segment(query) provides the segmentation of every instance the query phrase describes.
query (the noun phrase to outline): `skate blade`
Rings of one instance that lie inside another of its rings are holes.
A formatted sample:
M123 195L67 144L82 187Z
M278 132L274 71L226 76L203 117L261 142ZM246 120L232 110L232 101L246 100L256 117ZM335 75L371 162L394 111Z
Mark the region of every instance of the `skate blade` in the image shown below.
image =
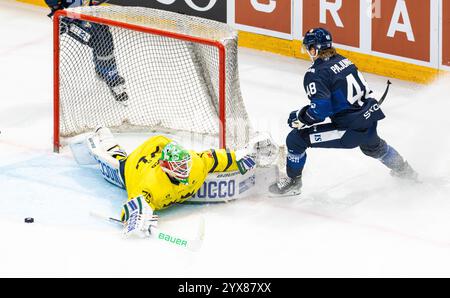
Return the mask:
M129 104L128 100L124 101L120 101L116 100L116 102L125 107L128 107L129 105Z
M410 178L396 178L399 179L401 181L405 182L403 183L416 184L422 184L425 183L421 180L417 178L414 179Z
M270 198L274 198L291 197L299 197L301 194L301 192L292 192L294 193L279 194L269 193L268 197Z
M417 176L418 177L404 177L392 175L393 178L406 183L419 184L421 184L425 182Z

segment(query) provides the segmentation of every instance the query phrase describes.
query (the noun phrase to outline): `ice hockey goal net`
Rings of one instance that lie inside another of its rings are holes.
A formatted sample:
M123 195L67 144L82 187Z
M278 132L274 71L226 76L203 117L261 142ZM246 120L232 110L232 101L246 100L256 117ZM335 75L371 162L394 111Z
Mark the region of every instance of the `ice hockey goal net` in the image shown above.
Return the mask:
M183 131L196 134L214 136L217 140L217 146L234 148L245 145L248 140L250 129L249 120L242 98L239 84L237 50L237 33L228 25L213 21L175 13L140 7L81 7L56 12L54 19L54 150L59 151L64 139L92 130L98 125L104 125L118 131L155 130ZM128 98L126 106L115 99L104 80L97 75L95 51L99 50L109 54L114 61L118 74L123 77ZM111 33L112 39L93 36L99 32L91 29L97 25ZM68 31L79 35L75 38Z

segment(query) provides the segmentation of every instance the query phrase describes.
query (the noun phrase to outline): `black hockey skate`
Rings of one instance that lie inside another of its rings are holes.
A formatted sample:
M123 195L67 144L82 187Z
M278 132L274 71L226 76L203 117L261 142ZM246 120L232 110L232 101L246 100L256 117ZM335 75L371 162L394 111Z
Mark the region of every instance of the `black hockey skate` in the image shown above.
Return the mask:
M397 177L403 179L419 182L418 175L418 173L409 165L407 161L404 161L403 163L394 169L392 169L390 173L393 177Z
M116 101L117 101L126 106L127 106L128 102L128 95L126 91L125 81L123 77L117 75L116 78L107 80L106 82L110 90Z
M295 178L285 177L281 178L277 183L272 184L269 188L270 196L273 197L279 197L296 196L301 194L302 183L302 179L301 176L299 176Z
M116 101L119 102L125 106L127 106L129 97L126 91L125 80L123 77L118 74L117 68L115 63L115 59L111 59L113 60L99 61L97 62L95 70L98 77L106 83L111 93Z

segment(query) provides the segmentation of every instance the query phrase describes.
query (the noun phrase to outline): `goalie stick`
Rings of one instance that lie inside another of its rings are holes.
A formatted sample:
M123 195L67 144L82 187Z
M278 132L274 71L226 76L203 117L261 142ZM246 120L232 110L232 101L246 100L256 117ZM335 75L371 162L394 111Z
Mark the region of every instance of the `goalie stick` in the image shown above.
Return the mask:
M164 242L169 243L178 247L187 249L193 251L198 251L201 247L204 239L205 227L205 223L204 218L201 218L198 231L197 238L195 239L190 239L183 237L177 236L171 233L166 232L160 229L155 227L151 227L151 237L157 240ZM90 215L94 217L108 221L117 225L124 226L121 220L101 214L96 212L90 212Z

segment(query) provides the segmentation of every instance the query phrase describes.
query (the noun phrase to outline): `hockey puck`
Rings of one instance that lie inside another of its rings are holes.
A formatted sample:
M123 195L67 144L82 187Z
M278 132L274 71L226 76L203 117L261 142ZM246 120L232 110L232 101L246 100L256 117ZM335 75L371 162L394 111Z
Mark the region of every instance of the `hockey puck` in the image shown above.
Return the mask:
M24 219L25 223L33 223L34 222L34 218L30 217L28 217Z

